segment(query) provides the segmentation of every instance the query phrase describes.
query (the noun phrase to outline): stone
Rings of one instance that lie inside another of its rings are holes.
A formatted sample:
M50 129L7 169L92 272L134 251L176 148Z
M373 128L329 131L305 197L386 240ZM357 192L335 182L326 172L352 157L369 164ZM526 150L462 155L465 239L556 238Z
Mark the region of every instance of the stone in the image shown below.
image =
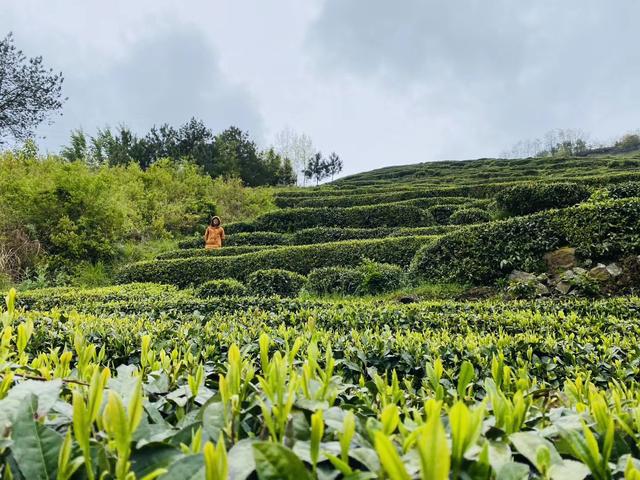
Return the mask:
M588 275L591 278L598 281L604 281L608 280L611 276L610 272L608 271L606 266L602 264L599 264L589 270Z
M546 253L543 257L546 263L548 271L553 274L559 273L572 268L577 265L575 254L575 248L569 247L565 247Z
M605 267L608 272L612 277L616 277L622 274L622 269L615 263L611 263Z
M571 290L572 289L572 285L568 282L564 281L560 281L555 285L555 289L564 295L568 294Z
M544 296L548 294L549 293L549 289L542 283L537 283L535 286L535 291L537 296Z
M538 282L536 275L526 272L517 270L513 270L510 274L508 278L509 281L516 282L526 283L533 282Z
M577 275L585 275L587 272L588 271L584 268L580 267L575 267L573 270L573 272Z

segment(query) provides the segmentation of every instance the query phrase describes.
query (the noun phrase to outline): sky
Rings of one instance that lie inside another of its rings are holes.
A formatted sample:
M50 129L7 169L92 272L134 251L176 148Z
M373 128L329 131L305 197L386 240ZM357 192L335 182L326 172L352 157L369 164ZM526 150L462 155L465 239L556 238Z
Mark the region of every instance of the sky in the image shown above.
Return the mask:
M640 0L395 0L125 0L14 0L0 1L0 36L12 31L16 45L29 56L42 55L46 65L64 73L64 93L68 98L61 117L39 129L41 149L56 153L76 127L93 134L97 128L125 124L143 135L153 124L181 125L192 117L200 118L217 133L232 124L248 131L262 148L272 145L278 132L286 128L309 135L318 151L339 153L345 164L343 175L385 166L440 160L496 157L520 140L539 137L552 128L574 128L588 133L592 139L606 141L640 127Z

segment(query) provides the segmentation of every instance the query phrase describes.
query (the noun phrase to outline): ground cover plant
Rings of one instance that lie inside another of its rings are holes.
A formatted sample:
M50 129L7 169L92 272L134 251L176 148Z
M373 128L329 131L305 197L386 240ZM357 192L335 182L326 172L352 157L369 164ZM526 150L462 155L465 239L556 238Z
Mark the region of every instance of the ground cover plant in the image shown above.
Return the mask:
M1 354L4 361L0 420L4 426L2 472L15 478L74 478L111 476L115 478L271 478L458 478L482 472L487 477L607 478L634 474L638 465L635 382L638 365L618 355L626 350L631 358L638 343L627 327L638 323L629 307L639 308L639 299L613 300L583 307L600 313L564 317L564 309L551 305L564 320L533 312L503 305L503 317L494 321L532 331L543 325L549 329L538 345L551 347L549 336L554 329L565 341L554 356L546 356L529 341L519 342L517 333L485 333L484 350L456 316L429 336L431 343L411 369L402 368L402 356L415 354L411 347L424 344L415 330L388 331L383 322L378 333L348 329L338 322L310 322L313 317L302 310L297 324L286 327L270 314L262 318L273 326L257 325L255 316L233 314L233 325L214 315L204 323L200 317L160 318L150 323L134 316L99 316L16 310L16 299L10 294L4 311ZM404 355L380 355L382 338L399 345ZM459 333L460 354L451 356L457 342L442 338L448 330ZM595 350L578 348L593 341L601 347ZM566 343L570 329L578 333Z

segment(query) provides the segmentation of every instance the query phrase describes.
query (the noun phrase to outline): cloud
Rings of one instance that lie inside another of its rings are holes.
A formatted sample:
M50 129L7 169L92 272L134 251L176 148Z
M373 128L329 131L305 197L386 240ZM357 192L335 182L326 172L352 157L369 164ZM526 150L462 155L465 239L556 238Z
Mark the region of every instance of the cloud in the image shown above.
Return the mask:
M640 51L633 46L640 44L640 33L635 20L640 14L640 3L631 0L609 3L593 0L517 2L510 0L483 1L479 0L440 1L406 0L402 2L343 0L327 0L308 34L307 45L318 61L320 71L329 71L337 75L354 76L364 82L376 82L405 100L434 120L466 128L457 132L458 136L469 135L467 147L488 150L507 139L533 135L554 127L580 127L608 135L638 126L640 95L635 94L640 80Z
M261 138L264 131L263 120L256 101L243 86L231 81L220 68L217 52L201 31L179 23L170 27L142 30L142 35L131 38L119 44L112 44L107 55L101 56L97 47L93 57L85 50L77 63L72 60L74 37L66 36L58 39L56 51L49 56L41 45L28 49L43 55L48 64L60 57L65 65L64 93L69 98L63 109L64 115L56 120L53 125L42 127L39 132L44 136L44 146L55 151L68 141L70 130L81 127L89 133L107 125L113 127L123 123L142 134L154 124L167 123L178 126L193 117L201 119L216 132L233 125L249 131L253 137ZM60 47L68 53L61 56Z

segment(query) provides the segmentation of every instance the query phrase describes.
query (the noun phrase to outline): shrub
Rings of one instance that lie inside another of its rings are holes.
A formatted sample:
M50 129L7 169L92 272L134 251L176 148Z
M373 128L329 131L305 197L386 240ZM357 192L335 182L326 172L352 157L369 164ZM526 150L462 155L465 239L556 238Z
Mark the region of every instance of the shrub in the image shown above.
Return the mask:
M343 208L305 208L287 209L268 213L258 217L254 223L263 229L278 232L296 231L304 228L319 227L354 227L365 228L411 226L426 226L433 225L435 221L431 215L426 211L414 206L393 204L380 204L380 205Z
M197 295L202 298L211 298L231 296L241 296L246 295L246 287L238 281L233 279L224 279L220 280L214 280L208 281L201 285L197 290Z
M590 189L586 186L575 183L555 183L551 184L535 183L526 183L512 186L503 190L496 195L497 207L509 215L524 215L544 210L555 208L563 208L571 206L586 200L590 194Z
M236 256L211 256L166 260L157 260L133 263L122 268L118 275L118 280L121 284L137 281L150 281L185 286L214 279L233 278L244 280L251 273L257 270L272 268L282 268L302 274L308 274L311 270L327 266L357 266L366 258L377 261L407 266L420 247L435 240L433 236L411 236L369 240L357 240L324 244L283 247Z
M358 292L364 280L364 273L361 269L341 267L323 267L312 271L309 275L307 280L306 289L310 292L321 295L328 294L355 295Z
M457 225L461 225L479 223L487 222L491 220L491 215L485 210L478 208L466 208L455 211L451 216L449 220L451 224Z
M610 198L619 198L640 197L640 182L625 182L617 184L611 185L607 188Z
M382 263L377 263L369 260L365 260L359 269L363 275L363 279L359 289L360 293L374 295L397 289L401 286L403 279L403 271L399 266Z
M226 246L245 246L268 245L285 245L290 244L291 240L289 235L277 232L254 231L256 232L243 232L227 235L225 242Z
M536 271L542 268L542 257L545 253L565 245L576 247L577 253L585 257L619 256L640 250L640 236L637 231L640 220L640 199L625 199L591 204L586 204L570 208L546 212L473 226L462 227L437 239L423 247L416 255L411 266L412 274L430 281L457 281L481 284L489 283L511 270Z
M234 256L258 251L273 248L269 246L239 246L237 247L224 247L216 249L208 249L202 248L182 249L165 252L157 256L157 259L161 260L181 258L188 258L204 256Z
M428 212L433 216L437 223L443 225L449 223L450 216L459 209L459 205L436 205L428 208Z
M264 296L278 295L285 297L296 297L304 285L306 280L304 276L297 273L281 269L266 269L264 270L258 270L250 274L248 278L247 285L250 292L255 295Z

